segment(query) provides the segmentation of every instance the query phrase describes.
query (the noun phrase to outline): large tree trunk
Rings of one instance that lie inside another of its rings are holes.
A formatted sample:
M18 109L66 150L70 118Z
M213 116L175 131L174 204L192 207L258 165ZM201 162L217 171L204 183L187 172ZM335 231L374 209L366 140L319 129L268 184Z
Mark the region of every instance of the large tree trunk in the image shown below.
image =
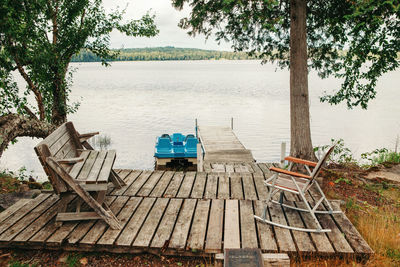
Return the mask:
M44 138L48 136L51 132L55 130L56 126L36 119L21 115L15 114L8 114L0 117L0 159L2 154L7 147L11 141L18 137L22 137L24 136L31 137Z
M291 156L312 160L316 159L313 150L311 139L310 125L309 108L308 78L307 55L306 28L306 9L307 5L306 0L290 0L290 103L291 125Z

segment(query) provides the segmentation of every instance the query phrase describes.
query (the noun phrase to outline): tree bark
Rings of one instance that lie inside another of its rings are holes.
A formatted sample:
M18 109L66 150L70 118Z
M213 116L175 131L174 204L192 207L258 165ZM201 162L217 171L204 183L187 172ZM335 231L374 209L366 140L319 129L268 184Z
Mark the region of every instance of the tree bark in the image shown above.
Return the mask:
M291 133L291 146L290 155L292 156L315 161L316 159L313 149L311 138L310 124L309 107L308 78L307 53L306 30L306 16L307 0L290 0L290 99Z
M11 141L18 137L25 137L23 136L31 137L44 138L48 136L52 132L57 128L57 127L49 123L25 116L17 114L8 114L0 117L0 159L2 154L7 147Z
M66 104L67 106L66 101L65 90L62 85L62 79L59 79L57 75L56 81L54 82L53 89L53 96L52 117L52 124L53 124L58 126L67 121Z

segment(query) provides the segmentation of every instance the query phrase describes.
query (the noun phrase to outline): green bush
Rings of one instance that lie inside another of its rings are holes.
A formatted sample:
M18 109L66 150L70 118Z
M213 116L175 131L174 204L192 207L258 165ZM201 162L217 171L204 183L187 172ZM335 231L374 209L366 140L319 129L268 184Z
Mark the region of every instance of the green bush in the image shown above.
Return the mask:
M380 164L391 163L400 163L400 153L388 150L387 148L382 148L380 149L375 149L374 151L366 153L361 154L361 158L370 161L370 166L375 166Z
M357 163L357 160L354 158L352 153L350 149L345 146L344 141L343 139L335 140L336 139L331 139L331 145L327 145L314 147L314 152L325 151L331 146L335 143L337 142L337 143L329 158L329 162L334 163L342 164L347 163Z

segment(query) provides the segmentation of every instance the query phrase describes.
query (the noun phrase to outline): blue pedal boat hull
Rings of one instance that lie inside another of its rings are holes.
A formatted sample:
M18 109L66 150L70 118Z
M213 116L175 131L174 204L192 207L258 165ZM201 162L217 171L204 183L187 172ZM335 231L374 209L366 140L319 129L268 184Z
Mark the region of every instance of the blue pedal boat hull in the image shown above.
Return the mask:
M197 148L198 140L194 135L190 134L186 136L180 133L174 133L171 138L168 134L164 134L159 137L157 137L157 141L155 147L155 151L154 156L157 158L197 158Z

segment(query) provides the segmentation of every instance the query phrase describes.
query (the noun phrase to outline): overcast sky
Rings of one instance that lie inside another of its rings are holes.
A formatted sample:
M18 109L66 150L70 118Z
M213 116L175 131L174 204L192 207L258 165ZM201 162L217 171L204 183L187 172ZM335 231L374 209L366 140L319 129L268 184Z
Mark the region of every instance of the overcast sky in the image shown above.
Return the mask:
M130 19L137 19L150 10L150 13L156 15L156 25L160 31L157 37L149 38L140 38L128 37L117 32L113 32L111 35L111 44L112 48L129 48L146 47L169 46L192 48L210 49L217 50L232 50L229 44L225 43L221 43L220 45L210 37L206 42L204 36L191 37L182 29L177 26L180 19L186 16L190 13L190 9L187 5L184 10L180 11L173 8L170 0L104 0L103 2L107 11L117 7L124 8L128 3L125 18Z

